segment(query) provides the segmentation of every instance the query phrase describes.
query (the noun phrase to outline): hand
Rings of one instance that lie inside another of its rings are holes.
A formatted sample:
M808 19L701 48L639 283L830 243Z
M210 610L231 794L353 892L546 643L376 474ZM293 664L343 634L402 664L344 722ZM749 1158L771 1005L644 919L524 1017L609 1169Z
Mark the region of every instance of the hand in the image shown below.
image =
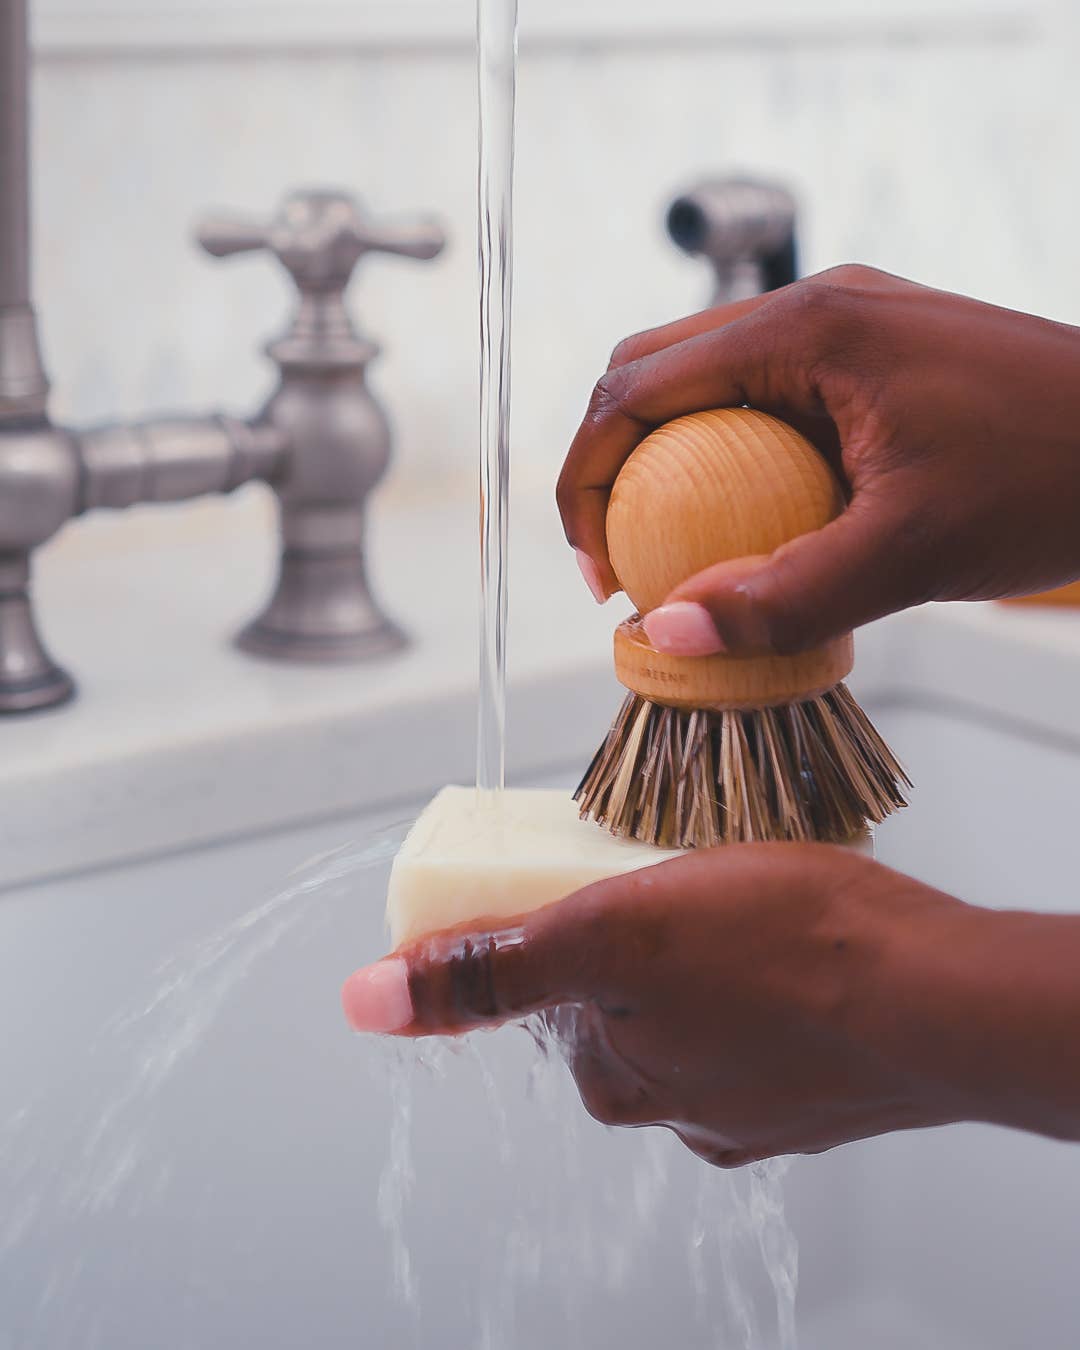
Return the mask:
M1080 950L1080 920L1001 914L973 908L842 849L824 845L750 845L700 852L597 884L498 930L450 931L416 943L350 978L343 992L346 1014L356 1029L417 1035L457 1032L549 1009L588 1110L601 1121L626 1125L665 1124L707 1161L730 1167L779 1153L820 1151L846 1141L899 1129L965 1119L992 1120L1074 1137L1080 1134L1080 1094L1074 1048L1080 1028L1080 997L1074 976Z
M841 267L767 295L696 315L622 342L596 388L561 474L558 497L566 534L598 599L619 588L606 551L604 522L609 492L622 463L649 430L678 415L717 406L748 404L794 423L818 446L847 484L850 504L834 522L777 550L767 559L722 563L682 583L645 624L653 645L687 654L800 650L895 610L931 600L986 599L1037 591L1080 576L1080 329L919 286L861 266Z

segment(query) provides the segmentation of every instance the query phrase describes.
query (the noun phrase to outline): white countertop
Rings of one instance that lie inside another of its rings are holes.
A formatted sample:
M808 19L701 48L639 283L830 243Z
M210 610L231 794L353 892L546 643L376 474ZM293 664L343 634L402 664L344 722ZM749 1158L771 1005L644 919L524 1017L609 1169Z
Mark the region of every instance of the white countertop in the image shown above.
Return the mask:
M269 494L254 488L229 501L87 519L73 526L39 558L36 593L40 622L50 649L80 683L77 703L46 714L0 721L0 885L423 797L444 782L467 780L473 771L476 665L476 505L464 496L435 505L398 502L375 512L369 553L377 595L415 640L403 655L360 666L307 667L256 660L232 648L230 638L259 607L271 586L276 550ZM864 700L947 704L1040 735L1080 740L1080 612L954 605L929 607L871 627L859 635L854 686ZM622 613L617 600L601 611L588 599L552 508L526 504L515 509L511 537L509 773L519 777L583 765L617 707L620 693L610 670L610 631Z
M474 774L477 631L475 503L463 498L435 506L403 503L374 514L369 555L376 594L415 640L404 654L352 667L292 665L257 659L235 650L230 638L260 607L270 590L276 562L274 523L268 494L255 488L230 501L89 518L74 525L40 556L34 587L38 616L48 648L79 682L77 702L44 714L0 720L0 884L409 799ZM600 736L620 696L608 666L610 620L591 603L560 533L553 509L517 512L511 548L511 774L533 774L575 762Z

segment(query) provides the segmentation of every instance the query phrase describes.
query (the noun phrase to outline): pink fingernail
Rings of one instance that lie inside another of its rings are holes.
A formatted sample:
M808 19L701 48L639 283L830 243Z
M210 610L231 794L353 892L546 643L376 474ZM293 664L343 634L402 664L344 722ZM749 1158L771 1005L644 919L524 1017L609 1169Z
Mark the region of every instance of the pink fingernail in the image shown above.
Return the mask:
M702 605L692 602L673 602L653 610L644 618L643 623L648 640L656 650L676 655L699 656L721 653L727 650L710 614Z
M342 990L342 1002L346 1018L355 1031L387 1034L403 1030L413 1019L413 1006L409 988L407 963L399 958L389 958L357 971L346 980Z
M579 568L588 587L597 603L604 604L608 597L602 582L599 569L593 559L583 550L575 548L574 552Z

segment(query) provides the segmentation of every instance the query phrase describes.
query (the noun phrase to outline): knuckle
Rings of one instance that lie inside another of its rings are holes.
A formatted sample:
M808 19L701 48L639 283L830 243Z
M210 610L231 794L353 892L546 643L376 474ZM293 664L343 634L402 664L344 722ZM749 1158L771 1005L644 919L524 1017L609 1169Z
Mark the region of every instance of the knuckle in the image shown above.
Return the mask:
M608 421L624 412L627 393L627 382L621 369L610 369L595 383L590 399L588 414L590 421L595 424Z
M595 1083L579 1078L577 1084L582 1103L589 1115L601 1124L613 1126L618 1124L618 1109L612 1094L606 1089Z
M496 939L462 935L429 944L421 959L413 963L410 974L410 992L416 1019L426 1025L455 1025L462 1022L491 1021L499 1016L501 1005L495 975Z
M827 269L818 275L818 279L845 289L863 289L880 283L885 274L876 269L863 264L853 263L846 263Z
M769 319L777 327L779 344L799 370L814 375L815 383L821 384L821 375L845 364L845 354L858 349L863 329L860 293L825 279L814 278L794 285L774 302L777 307Z
M728 1170L741 1167L760 1159L760 1155L754 1153L729 1141L709 1139L687 1128L676 1128L675 1132L685 1147L697 1157L711 1166Z
M584 1075L578 1082L579 1093L586 1110L590 1116L602 1124L615 1127L638 1127L655 1123L657 1114L645 1089L641 1088L631 1095L612 1086Z
M564 1048L585 1109L597 1121L608 1126L639 1126L653 1123L658 1119L657 1102L649 1085L622 1054L613 1040L610 1018L593 1003L579 1010L573 1020Z
M642 347L643 343L641 334L635 334L620 340L613 349L607 367L609 372L622 366L634 362L642 353Z
M853 296L847 287L834 281L820 278L814 278L792 289L787 304L803 321L817 325L827 324L834 325L850 316Z
M741 1150L733 1149L731 1150L717 1150L709 1161L715 1166L721 1169L728 1170L738 1169L753 1164L762 1160L759 1154Z

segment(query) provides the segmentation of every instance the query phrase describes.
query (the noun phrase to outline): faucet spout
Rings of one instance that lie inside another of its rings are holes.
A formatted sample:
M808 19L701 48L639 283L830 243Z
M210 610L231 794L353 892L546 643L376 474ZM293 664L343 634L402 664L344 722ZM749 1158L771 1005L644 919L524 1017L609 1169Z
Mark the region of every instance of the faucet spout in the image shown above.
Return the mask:
M714 304L744 299L792 283L798 276L795 234L796 204L789 191L778 185L739 177L704 180L672 201L667 214L667 229L674 243L688 254L705 257L712 265L715 276Z
M28 110L28 0L0 0L0 309L25 308L30 304L30 239Z
M31 301L30 196L28 105L29 52L27 0L0 0L0 422L44 415L49 385L42 362Z

